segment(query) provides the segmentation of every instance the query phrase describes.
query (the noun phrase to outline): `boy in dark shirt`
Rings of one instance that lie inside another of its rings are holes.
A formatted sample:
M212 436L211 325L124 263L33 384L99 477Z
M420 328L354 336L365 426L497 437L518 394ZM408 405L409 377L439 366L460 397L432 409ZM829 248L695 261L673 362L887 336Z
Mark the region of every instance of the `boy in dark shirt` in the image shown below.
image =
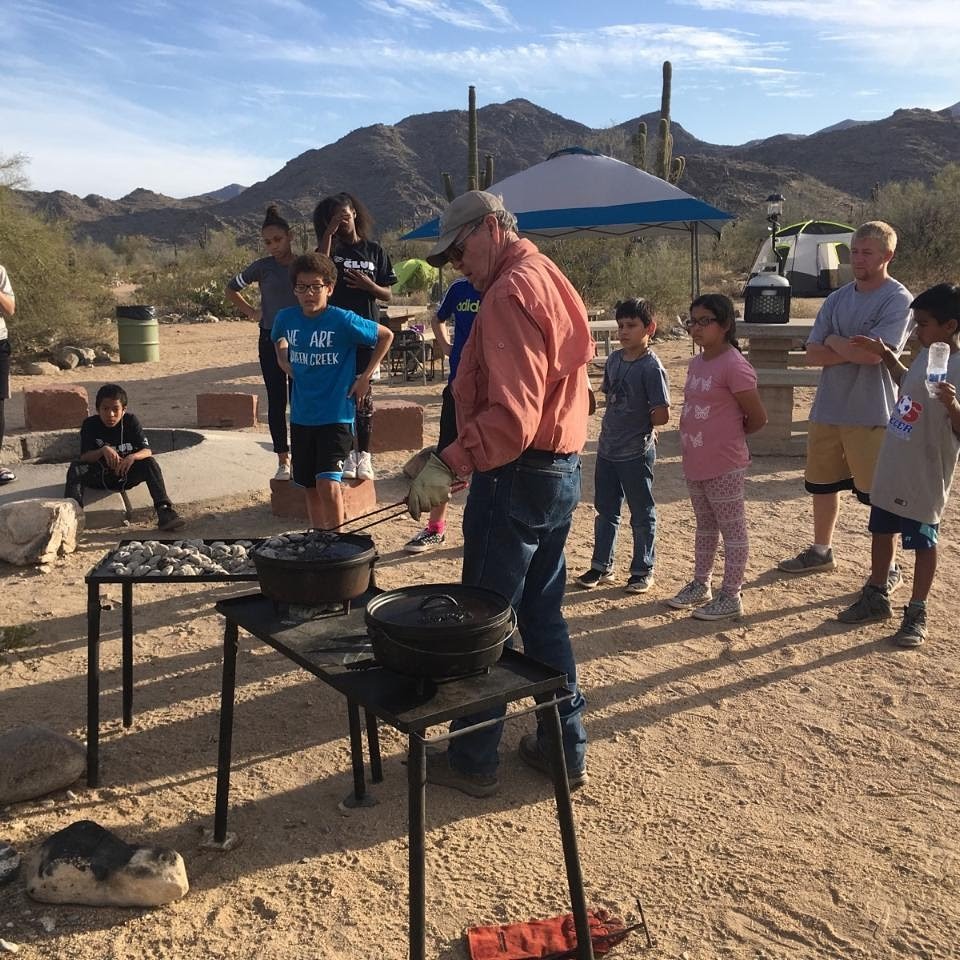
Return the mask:
M137 418L126 411L128 400L125 390L117 384L106 384L99 389L96 396L96 414L85 419L80 429L81 451L80 458L70 464L67 475L64 497L74 499L83 508L83 487L121 491L146 482L157 513L159 530L172 531L182 528L186 522L174 508L166 492L161 470L150 449L149 442Z

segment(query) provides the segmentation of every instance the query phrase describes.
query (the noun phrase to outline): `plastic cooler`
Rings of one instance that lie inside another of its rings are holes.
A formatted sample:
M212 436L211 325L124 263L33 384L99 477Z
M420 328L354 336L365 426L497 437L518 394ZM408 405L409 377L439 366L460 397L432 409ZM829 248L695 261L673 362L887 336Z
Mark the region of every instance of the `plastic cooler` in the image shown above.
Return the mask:
M756 276L748 281L745 292L744 323L764 323L769 324L789 322L791 291L789 281L782 275L765 273Z

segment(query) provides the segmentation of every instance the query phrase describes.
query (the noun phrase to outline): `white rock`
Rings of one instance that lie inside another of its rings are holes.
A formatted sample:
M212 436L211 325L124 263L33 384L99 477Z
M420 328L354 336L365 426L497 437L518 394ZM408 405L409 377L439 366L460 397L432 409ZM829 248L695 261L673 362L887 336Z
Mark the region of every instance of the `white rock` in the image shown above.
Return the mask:
M175 850L130 845L92 821L79 821L51 836L26 860L26 890L32 898L41 902L144 907L161 905L183 897L190 890L183 859Z
M78 537L84 526L83 512L73 499L42 500L37 498L10 502L0 505L0 559L9 563L21 565L50 562L59 556L74 552Z
M12 954L18 954L21 949L19 945L10 941L0 938L0 951Z

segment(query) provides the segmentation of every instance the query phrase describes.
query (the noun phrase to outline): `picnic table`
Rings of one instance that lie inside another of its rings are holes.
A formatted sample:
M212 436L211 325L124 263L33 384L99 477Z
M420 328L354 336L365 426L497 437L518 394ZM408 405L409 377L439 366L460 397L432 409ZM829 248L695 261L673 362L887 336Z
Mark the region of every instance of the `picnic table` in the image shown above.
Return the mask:
M804 346L813 329L813 319L792 319L787 323L776 324L742 323L737 324L737 339L747 342L746 356L757 373L759 393L768 415L768 423L760 432L747 438L750 449L754 455L805 456L807 420L794 420L795 388L800 387L815 387L819 381L820 368L806 366Z

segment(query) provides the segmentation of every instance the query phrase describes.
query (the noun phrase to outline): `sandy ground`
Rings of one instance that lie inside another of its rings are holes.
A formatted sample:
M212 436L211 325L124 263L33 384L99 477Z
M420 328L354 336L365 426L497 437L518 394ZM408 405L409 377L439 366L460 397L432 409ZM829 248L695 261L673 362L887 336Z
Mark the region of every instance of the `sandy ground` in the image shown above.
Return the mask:
M842 564L836 574L794 579L773 572L775 561L807 543L810 521L799 460L760 458L753 465L747 503L753 545L742 621L706 624L661 605L691 574L693 521L681 476L675 420L662 439L655 483L660 516L657 584L647 596L625 595L627 556L620 550L616 582L588 592L571 585L565 603L589 701L590 783L574 797L588 901L633 920L641 899L657 946L648 952L636 936L613 955L712 958L946 958L960 955L958 640L950 622L958 611L952 574L957 568L956 503L947 511L940 575L932 595L932 639L917 652L898 651L887 640L892 624L843 627L833 617L862 584L869 558L864 509L844 502L835 550ZM398 958L406 956L406 807L401 738L385 729L386 781L374 788L379 806L345 815L337 804L351 789L344 709L334 693L249 637L240 645L230 824L243 843L227 855L200 848L200 830L212 824L219 703L221 623L211 604L250 586L137 587L135 725L119 727L119 604L104 614L102 786L0 810L0 837L25 850L74 820L90 817L129 840L173 846L185 856L192 889L184 900L153 911L45 906L28 900L20 880L0 891L0 936L21 945L21 956L49 958ZM466 957L462 934L467 925L548 916L566 910L565 884L551 788L515 756L528 717L506 725L499 796L483 801L428 787L428 955L453 960ZM82 740L85 730L85 573L119 538L148 531L148 527L87 533L82 548L45 573L2 566L2 625L37 625L23 647L0 654L0 728L39 721ZM109 374L127 384L135 411L147 425L192 426L199 390L259 389L254 327L234 324L163 327L160 363L64 373L54 380L95 387ZM376 528L382 585L458 578L459 534L435 552L412 558L399 550L417 526L407 518ZM259 536L291 527L270 515L266 484L249 497L186 507L191 536ZM585 456L584 491L567 550L571 578L587 567L592 543L592 441ZM426 404L429 432L435 436L440 386L380 386L379 396L407 396ZM388 504L402 492L398 455L380 457L379 499ZM658 349L675 384L681 384L688 344L671 340ZM16 399L7 406L10 429L22 428L22 406Z

